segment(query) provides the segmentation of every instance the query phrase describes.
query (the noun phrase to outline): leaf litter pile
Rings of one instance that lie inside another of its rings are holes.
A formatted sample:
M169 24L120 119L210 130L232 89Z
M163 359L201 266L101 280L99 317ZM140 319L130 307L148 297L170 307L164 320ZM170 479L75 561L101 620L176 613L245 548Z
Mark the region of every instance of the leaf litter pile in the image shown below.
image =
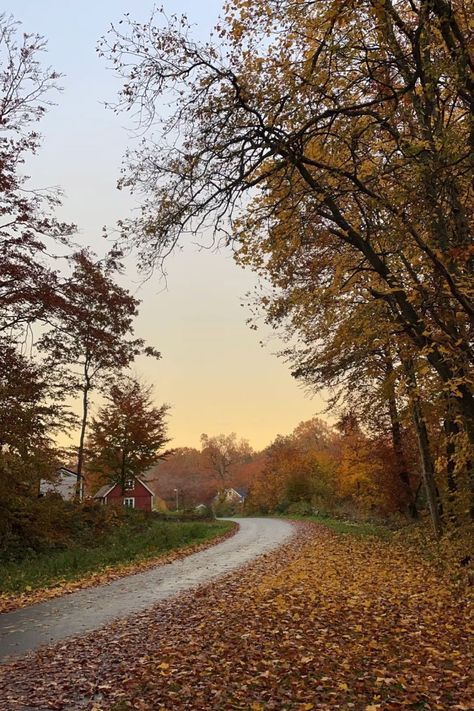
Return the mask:
M427 563L393 542L339 536L316 524L300 524L297 535L285 547L261 557L247 567L207 585L89 635L32 654L0 669L1 711L36 709L141 710L220 709L247 709L251 711L278 709L351 709L369 711L397 709L431 710L474 709L472 620L467 599L457 592Z

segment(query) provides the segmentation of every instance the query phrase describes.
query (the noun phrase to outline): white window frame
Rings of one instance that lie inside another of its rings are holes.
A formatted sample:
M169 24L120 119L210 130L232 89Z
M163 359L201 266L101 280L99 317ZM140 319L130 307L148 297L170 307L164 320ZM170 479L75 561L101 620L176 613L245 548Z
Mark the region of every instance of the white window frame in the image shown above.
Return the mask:
M124 497L123 501L123 505L126 507L135 508L135 497Z
M131 479L127 479L125 483L125 490L133 490L135 487L135 483L133 478L129 478Z

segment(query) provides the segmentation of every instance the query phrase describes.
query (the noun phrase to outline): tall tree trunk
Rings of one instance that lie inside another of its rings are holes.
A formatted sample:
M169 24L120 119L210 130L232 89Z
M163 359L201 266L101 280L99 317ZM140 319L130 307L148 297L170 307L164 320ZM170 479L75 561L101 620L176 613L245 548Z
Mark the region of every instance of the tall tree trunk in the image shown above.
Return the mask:
M82 474L84 461L85 439L88 418L89 398L89 392L91 388L91 382L86 365L84 372L83 394L82 403L82 414L81 427L77 460L77 476L75 497L79 501L81 497L82 479Z
M468 481L470 501L469 514L471 521L474 521L474 463L471 458L467 463Z
M411 518L418 518L418 513L416 499L411 486L410 477L404 451L402 435L393 379L394 371L391 355L386 352L385 357L387 377L386 383L387 389L387 399L391 428L392 443L395 455L398 475L404 487L407 503L408 512Z
M459 427L456 422L448 396L446 406L446 415L444 419L443 426L446 438L446 456L447 462L446 467L448 498L448 516L452 523L456 522L455 504L457 491L457 483L455 477L455 463L456 449L455 438L459 433Z
M416 376L412 360L404 360L404 366L407 377L407 382L408 386L411 391L411 403L412 415L416 431L419 449L421 464L422 476L425 492L433 528L436 538L440 538L443 530L441 514L439 504L439 498L435 481L435 476L434 467L429 445L429 439L420 399L416 393Z
M122 449L121 463L120 482L122 496L125 495L127 475L126 472L126 454L124 446Z

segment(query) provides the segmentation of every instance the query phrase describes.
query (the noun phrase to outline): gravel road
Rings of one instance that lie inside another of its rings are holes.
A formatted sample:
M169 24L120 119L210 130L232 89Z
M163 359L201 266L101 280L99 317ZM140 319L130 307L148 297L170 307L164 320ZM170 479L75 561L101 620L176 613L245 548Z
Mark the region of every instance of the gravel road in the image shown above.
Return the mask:
M273 519L244 518L236 520L241 529L234 536L210 548L169 564L119 579L108 584L75 592L65 596L0 615L0 660L6 661L43 646L98 629L111 621L145 609L157 602L173 596L216 578L281 545L293 535L294 529L288 522Z

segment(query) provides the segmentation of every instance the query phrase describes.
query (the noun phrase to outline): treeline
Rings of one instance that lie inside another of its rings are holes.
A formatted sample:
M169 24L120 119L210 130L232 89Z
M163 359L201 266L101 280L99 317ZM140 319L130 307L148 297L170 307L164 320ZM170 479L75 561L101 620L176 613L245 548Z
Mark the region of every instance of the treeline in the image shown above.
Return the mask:
M317 513L361 520L365 519L396 525L404 525L418 508L423 509L425 503L420 496L409 497L405 483L399 476L396 457L389 437L365 433L354 415L345 415L333 428L317 417L300 423L291 434L277 437L262 453L261 466L249 483L249 492L245 506L247 513L290 513L303 515ZM420 492L420 478L415 466L409 478L410 491Z
M0 365L0 551L22 536L32 544L45 528L54 529L54 522L40 517L37 501L40 479L51 479L58 465L70 464L78 474L78 493L81 477L85 473L87 444L105 477L126 477L137 463L149 466L167 439L164 421L167 407L154 408L148 388L127 375L127 368L142 354L159 358L159 353L134 336L134 322L140 302L118 283L122 271L121 252L114 248L100 258L87 248L76 245L76 227L57 218L56 213L60 203L60 191L35 188L24 173L24 166L40 149L41 138L36 127L58 89L59 74L43 67L44 40L36 34L23 34L12 18L0 17ZM92 394L101 393L109 400L93 421L89 441L87 437ZM123 451L133 433L134 439L133 463L122 457L120 467L113 460L112 449ZM78 433L73 453L59 449L56 443L58 435ZM108 455L101 434L109 423ZM125 421L132 422L138 434L122 426ZM74 413L75 403L80 402L80 415ZM111 428L115 427L115 439L111 445ZM128 406L126 417L117 414Z
M196 506L203 505L222 513L226 507L219 505L219 494L230 488L240 489L246 494L255 478L264 466L265 454L253 450L246 439L238 438L235 433L210 436L206 434L201 435L201 448L183 447L174 449L161 461L148 472L147 477L153 484L170 509L193 510Z
M407 455L408 486L399 473L397 457L389 434L374 434L363 430L354 414L343 416L333 428L317 417L300 423L291 434L279 436L262 451L254 451L245 439L239 439L236 434L202 435L200 450L193 448L177 448L149 472L148 479L153 482L170 509L191 510L201 503L222 513L270 514L289 513L309 514L315 512L358 519L369 519L402 526L426 507L415 454ZM244 503L232 498L226 499L224 493L233 489L243 497Z
M263 280L256 307L288 341L284 354L295 376L312 389L332 388L340 416L354 417L363 432L387 446L387 466L395 468L406 509L414 517L420 504L428 509L435 535L456 537L472 528L474 513L473 247L471 230L473 211L472 173L474 88L471 28L472 0L392 2L374 0L311 2L304 0L237 0L226 7L214 42L198 44L185 20L154 15L147 25L128 19L103 40L102 50L125 80L118 109L136 109L150 131L150 141L129 158L129 170L122 182L148 194L140 218L129 223L128 237L136 242L149 266L162 259L181 236L212 220L234 246L239 263L256 271ZM176 110L159 124L156 101L174 91Z

